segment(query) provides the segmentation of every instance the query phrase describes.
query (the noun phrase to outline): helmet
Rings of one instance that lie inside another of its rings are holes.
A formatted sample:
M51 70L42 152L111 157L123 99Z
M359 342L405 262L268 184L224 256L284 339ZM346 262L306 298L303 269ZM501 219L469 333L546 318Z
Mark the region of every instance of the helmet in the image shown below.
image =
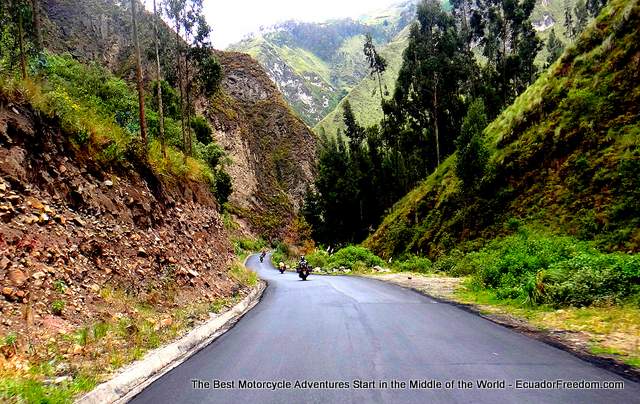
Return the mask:
M305 256L303 254L300 259L303 260L305 260Z

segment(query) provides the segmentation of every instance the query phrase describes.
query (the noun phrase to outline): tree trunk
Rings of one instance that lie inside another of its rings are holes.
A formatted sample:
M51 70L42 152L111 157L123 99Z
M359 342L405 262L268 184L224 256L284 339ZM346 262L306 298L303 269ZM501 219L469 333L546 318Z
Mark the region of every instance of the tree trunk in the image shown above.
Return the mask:
M437 165L435 171L437 172L438 168L440 164L440 150L439 139L438 116L438 100L437 96L438 86L438 78L437 73L434 73L434 81L433 104L434 106L433 110L434 126L434 130L436 142L436 147Z
M157 94L158 105L159 123L159 134L162 150L163 158L167 159L166 144L164 122L163 102L162 98L161 75L161 70L159 54L159 38L157 21L160 17L158 16L156 4L156 0L153 0L153 5L154 17L153 22L154 30L156 65Z
M187 141L185 129L184 110L184 98L182 82L181 56L180 35L179 37L180 27L180 17L177 13L175 17L176 21L176 42L177 64L177 83L179 88L180 100L181 129L182 134L183 146L183 161L186 162L187 152Z
M384 102L384 98L382 88L381 79L381 75L379 71L377 71L377 75L379 84L379 88L381 100L381 108ZM383 125L385 122L385 116L384 107L383 110L383 115L382 119Z
M502 13L503 28L502 39L503 50L502 57L502 74L503 78L502 82L503 92L503 106L507 105L507 83L506 70L507 36L507 23L504 14L504 10Z
M26 60L24 45L23 22L22 10L18 10L18 36L20 56L20 62L22 78L24 81L27 77Z
M188 153L189 157L193 157L193 143L191 125L191 86L189 66L189 53L190 49L189 46L189 42L187 42L187 50L185 54L185 76L186 80L185 87L186 101L185 105L186 111L186 122L185 127L187 136L188 146ZM187 41L189 41L189 37L187 33Z
M38 52L42 52L44 50L44 46L42 32L41 22L40 7L40 0L32 0L33 25L35 33L36 45Z
M140 49L138 37L136 9L136 0L131 0L132 23L133 31L133 39L135 47L137 88L139 97L139 114L141 137L144 144L146 146L148 141L147 138L147 130L145 116L144 93L143 81L141 63Z

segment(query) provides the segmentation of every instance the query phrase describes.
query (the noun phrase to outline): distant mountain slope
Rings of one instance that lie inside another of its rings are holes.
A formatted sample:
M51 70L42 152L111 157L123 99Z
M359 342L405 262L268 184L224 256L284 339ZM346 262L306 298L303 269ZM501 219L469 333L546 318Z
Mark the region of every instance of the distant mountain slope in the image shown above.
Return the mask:
M500 234L505 223L515 224L523 222L557 232L593 240L601 247L609 250L640 251L640 29L640 5L638 0L611 0L609 4L563 56L485 130L492 152L489 174L484 177L479 192L464 192L454 172L455 155L446 160L437 171L398 203L365 245L384 256L396 255L406 251L421 252L435 256L457 247L462 248Z
M305 23L292 21L280 24L229 47L232 50L248 53L259 61L284 95L290 105L308 125L313 126L329 112L333 110L340 100L367 75L365 60L362 51L365 33L370 33L379 46L383 46L390 41L413 20L415 9L415 0L408 0L386 9L357 19L346 19L330 21L323 23Z
M343 103L348 99L357 118L359 123L364 126L370 126L379 123L382 117L381 101L379 93L379 86L376 79L366 75L338 105L315 126L314 130L318 133L324 132L329 135L335 135L337 131L344 129L343 118ZM405 27L389 44L379 50L380 54L388 61L387 69L383 75L383 92L387 93L386 98L394 91L397 77L402 64L402 55L408 44L409 27Z

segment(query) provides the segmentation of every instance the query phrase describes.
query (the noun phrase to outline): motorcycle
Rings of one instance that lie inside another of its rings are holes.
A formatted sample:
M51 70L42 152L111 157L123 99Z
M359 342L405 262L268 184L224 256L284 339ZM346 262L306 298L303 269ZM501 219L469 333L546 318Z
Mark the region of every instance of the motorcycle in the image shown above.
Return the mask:
M306 281L312 270L311 269L308 264L301 264L303 265L299 265L296 271L301 279L304 281Z
M264 259L264 258L266 255L267 254L263 252L260 256L260 262L263 263Z
M279 267L279 271L281 274L285 274L284 273L286 270L286 266L284 265L280 265Z

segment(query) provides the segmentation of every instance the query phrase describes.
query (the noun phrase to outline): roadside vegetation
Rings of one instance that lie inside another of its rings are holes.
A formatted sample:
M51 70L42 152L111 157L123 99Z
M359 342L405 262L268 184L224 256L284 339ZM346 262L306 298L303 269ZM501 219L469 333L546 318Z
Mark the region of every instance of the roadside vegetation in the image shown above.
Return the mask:
M158 117L157 112L151 108L147 108L147 118L150 124L149 143L146 148L138 137L140 126L137 118L138 102L135 92L124 80L117 78L100 66L81 64L69 55L44 54L30 60L31 76L25 80L9 75L0 75L0 96L9 101L29 104L37 111L58 124L81 156L91 157L104 167L114 169L128 165L149 165L157 175L166 181L178 181L185 179L207 183L221 205L226 202L231 191L230 178L224 168L226 161L224 151L211 139L211 127L200 117L195 117L192 124L196 134L192 156L186 155L183 149L175 90L165 84L165 106L167 114L164 118L164 130L167 147L163 149L157 129Z
M0 336L0 351L8 357L16 355L18 350L27 351L28 355L13 365L15 369L0 370L0 402L68 403L110 377L119 368L143 357L147 352L177 339L200 323L210 318L211 313L221 313L239 302L243 297L239 292L227 298L217 298L210 302L160 307L153 303L153 294L149 295L149 301L144 301L129 295L123 290L116 290L106 287L99 292L112 316L106 316L71 332L64 332L50 339L44 348L17 346L18 336L14 334ZM255 285L255 273L247 270L239 264L235 264L229 274L245 286Z

